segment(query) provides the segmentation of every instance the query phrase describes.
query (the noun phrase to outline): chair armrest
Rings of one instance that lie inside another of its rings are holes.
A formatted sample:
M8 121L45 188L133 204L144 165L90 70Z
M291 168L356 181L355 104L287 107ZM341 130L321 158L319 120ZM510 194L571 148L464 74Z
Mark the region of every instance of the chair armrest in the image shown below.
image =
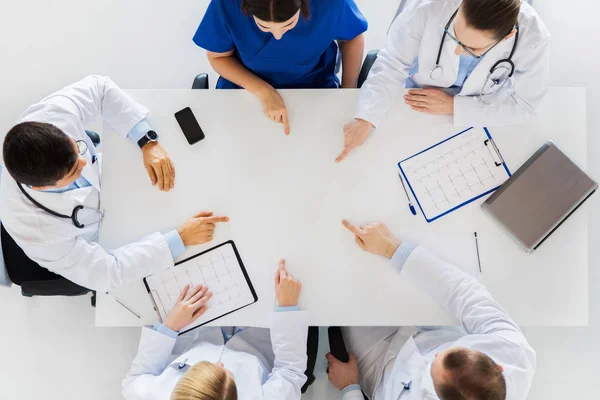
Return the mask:
M22 281L21 288L22 295L27 297L38 296L77 296L87 294L90 290L63 278L58 279L41 281Z
M368 52L363 63L361 70L359 74L358 83L358 88L361 88L368 76L370 71L378 56L379 50L372 50Z
M208 74L204 73L200 74L195 77L193 82L192 89L209 89L209 78Z
M0 235L0 286L12 287L12 282L7 272L6 268L2 246L2 240ZM0 176L2 173L2 166L0 166ZM1 220L0 222L0 230L1 228Z

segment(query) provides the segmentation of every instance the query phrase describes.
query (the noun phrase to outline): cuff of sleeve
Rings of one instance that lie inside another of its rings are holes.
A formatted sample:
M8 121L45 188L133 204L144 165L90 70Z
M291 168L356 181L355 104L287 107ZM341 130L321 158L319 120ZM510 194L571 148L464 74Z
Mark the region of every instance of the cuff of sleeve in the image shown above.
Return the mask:
M164 234L163 235L167 243L172 256L174 259L178 257L184 253L185 247L183 242L179 234L175 229Z
M359 384L353 384L346 387L342 390L342 394L343 398L345 398L347 394L349 396L355 394L354 392L359 392L357 393L362 395L362 393L361 388Z
M151 128L147 120L143 119L134 126L129 133L128 132L127 138L131 140L135 143L137 144L137 143Z
M275 307L275 312L282 312L295 311L299 311L299 307L297 306L279 306Z
M365 113L357 112L354 117L356 119L361 119L366 121L372 124L374 128L372 130L376 130L380 123L380 119L366 114Z
M178 336L178 332L174 331L160 323L156 323L153 327L152 329L155 331L165 335L171 338L177 338Z
M392 257L391 260L393 266L401 272L408 258L417 246L415 244L407 242L403 242L398 248Z

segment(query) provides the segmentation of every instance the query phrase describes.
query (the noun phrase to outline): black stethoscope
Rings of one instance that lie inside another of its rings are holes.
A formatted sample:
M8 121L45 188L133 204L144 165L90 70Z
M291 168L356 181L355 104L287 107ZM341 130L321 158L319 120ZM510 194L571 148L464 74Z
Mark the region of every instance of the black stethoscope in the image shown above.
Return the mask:
M78 218L78 214L83 210L91 210L95 215L95 219L91 220L90 224L95 224L100 222L105 214L101 210L87 207L80 205L76 206L73 210L71 216L59 213L46 207L34 199L26 192L21 183L17 182L18 187L28 200L32 202L35 206L50 214L59 218L67 219L71 219L74 226L82 230L86 225L80 222Z
M512 58L515 52L518 43L519 33L519 26L517 23L516 27L515 38L513 46L508 58L497 61L491 68L478 97L480 102L487 104L483 101L484 91L489 84L490 89L498 87L495 91L484 95L495 94L499 92L502 87L506 84L513 75L515 70L515 66ZM462 43L449 34L448 29L455 18L459 10L457 9L451 16L444 29L444 33L441 40L437 56L435 65L430 71L430 77L433 81L439 79L443 73L443 68L440 64L441 55L447 34L462 47ZM494 74L500 71L505 71L500 74L502 79L491 79L493 74ZM500 42L498 42L478 58L482 58Z

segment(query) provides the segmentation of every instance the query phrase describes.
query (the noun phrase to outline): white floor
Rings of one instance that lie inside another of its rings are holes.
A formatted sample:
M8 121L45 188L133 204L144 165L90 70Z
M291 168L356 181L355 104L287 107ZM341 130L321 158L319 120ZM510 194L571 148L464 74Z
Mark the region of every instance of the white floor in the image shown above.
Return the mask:
M62 1L34 0L28 2L3 0L0 16L0 132L6 132L26 106L52 91L91 73L110 75L123 88L188 88L194 75L210 69L203 53L190 41L209 0L181 0L159 1L146 0ZM139 329L119 329L95 328L93 314L88 298L22 298L18 288L0 290L2 325L0 332L0 399L120 399L120 383L136 350ZM525 332L538 353L538 367L529 399L556 399L597 398L596 366L600 350L600 293L594 289L600 286L600 253L595 245L600 242L600 196L595 196L587 206L591 208L590 249L590 326L579 328L526 328ZM535 0L534 4L552 33L552 85L557 86L584 86L588 88L589 171L600 179L600 82L594 75L600 68L597 41L600 35L597 17L600 6L594 0L581 0L575 3L555 0ZM371 24L367 39L367 48L383 47L385 34L399 0L358 0L359 4ZM327 383L322 360L318 380L305 399L338 399L336 391Z

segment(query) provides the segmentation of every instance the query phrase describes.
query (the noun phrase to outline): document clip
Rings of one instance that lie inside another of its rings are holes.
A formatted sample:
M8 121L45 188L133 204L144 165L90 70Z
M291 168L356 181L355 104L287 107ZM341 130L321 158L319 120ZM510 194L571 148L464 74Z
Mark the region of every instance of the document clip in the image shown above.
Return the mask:
M494 159L495 165L498 167L503 165L504 161L499 151L499 150L495 144L491 139L485 139L484 144L488 149L490 153ZM496 161L497 159L501 161L500 162ZM494 157L494 153L495 155L497 157ZM491 147L492 150L490 150Z
M157 303L157 298L160 303L162 309L166 316L166 312L163 306L157 291L156 290L152 290L149 292L149 296L153 304L153 307L158 316L160 323L164 323Z

